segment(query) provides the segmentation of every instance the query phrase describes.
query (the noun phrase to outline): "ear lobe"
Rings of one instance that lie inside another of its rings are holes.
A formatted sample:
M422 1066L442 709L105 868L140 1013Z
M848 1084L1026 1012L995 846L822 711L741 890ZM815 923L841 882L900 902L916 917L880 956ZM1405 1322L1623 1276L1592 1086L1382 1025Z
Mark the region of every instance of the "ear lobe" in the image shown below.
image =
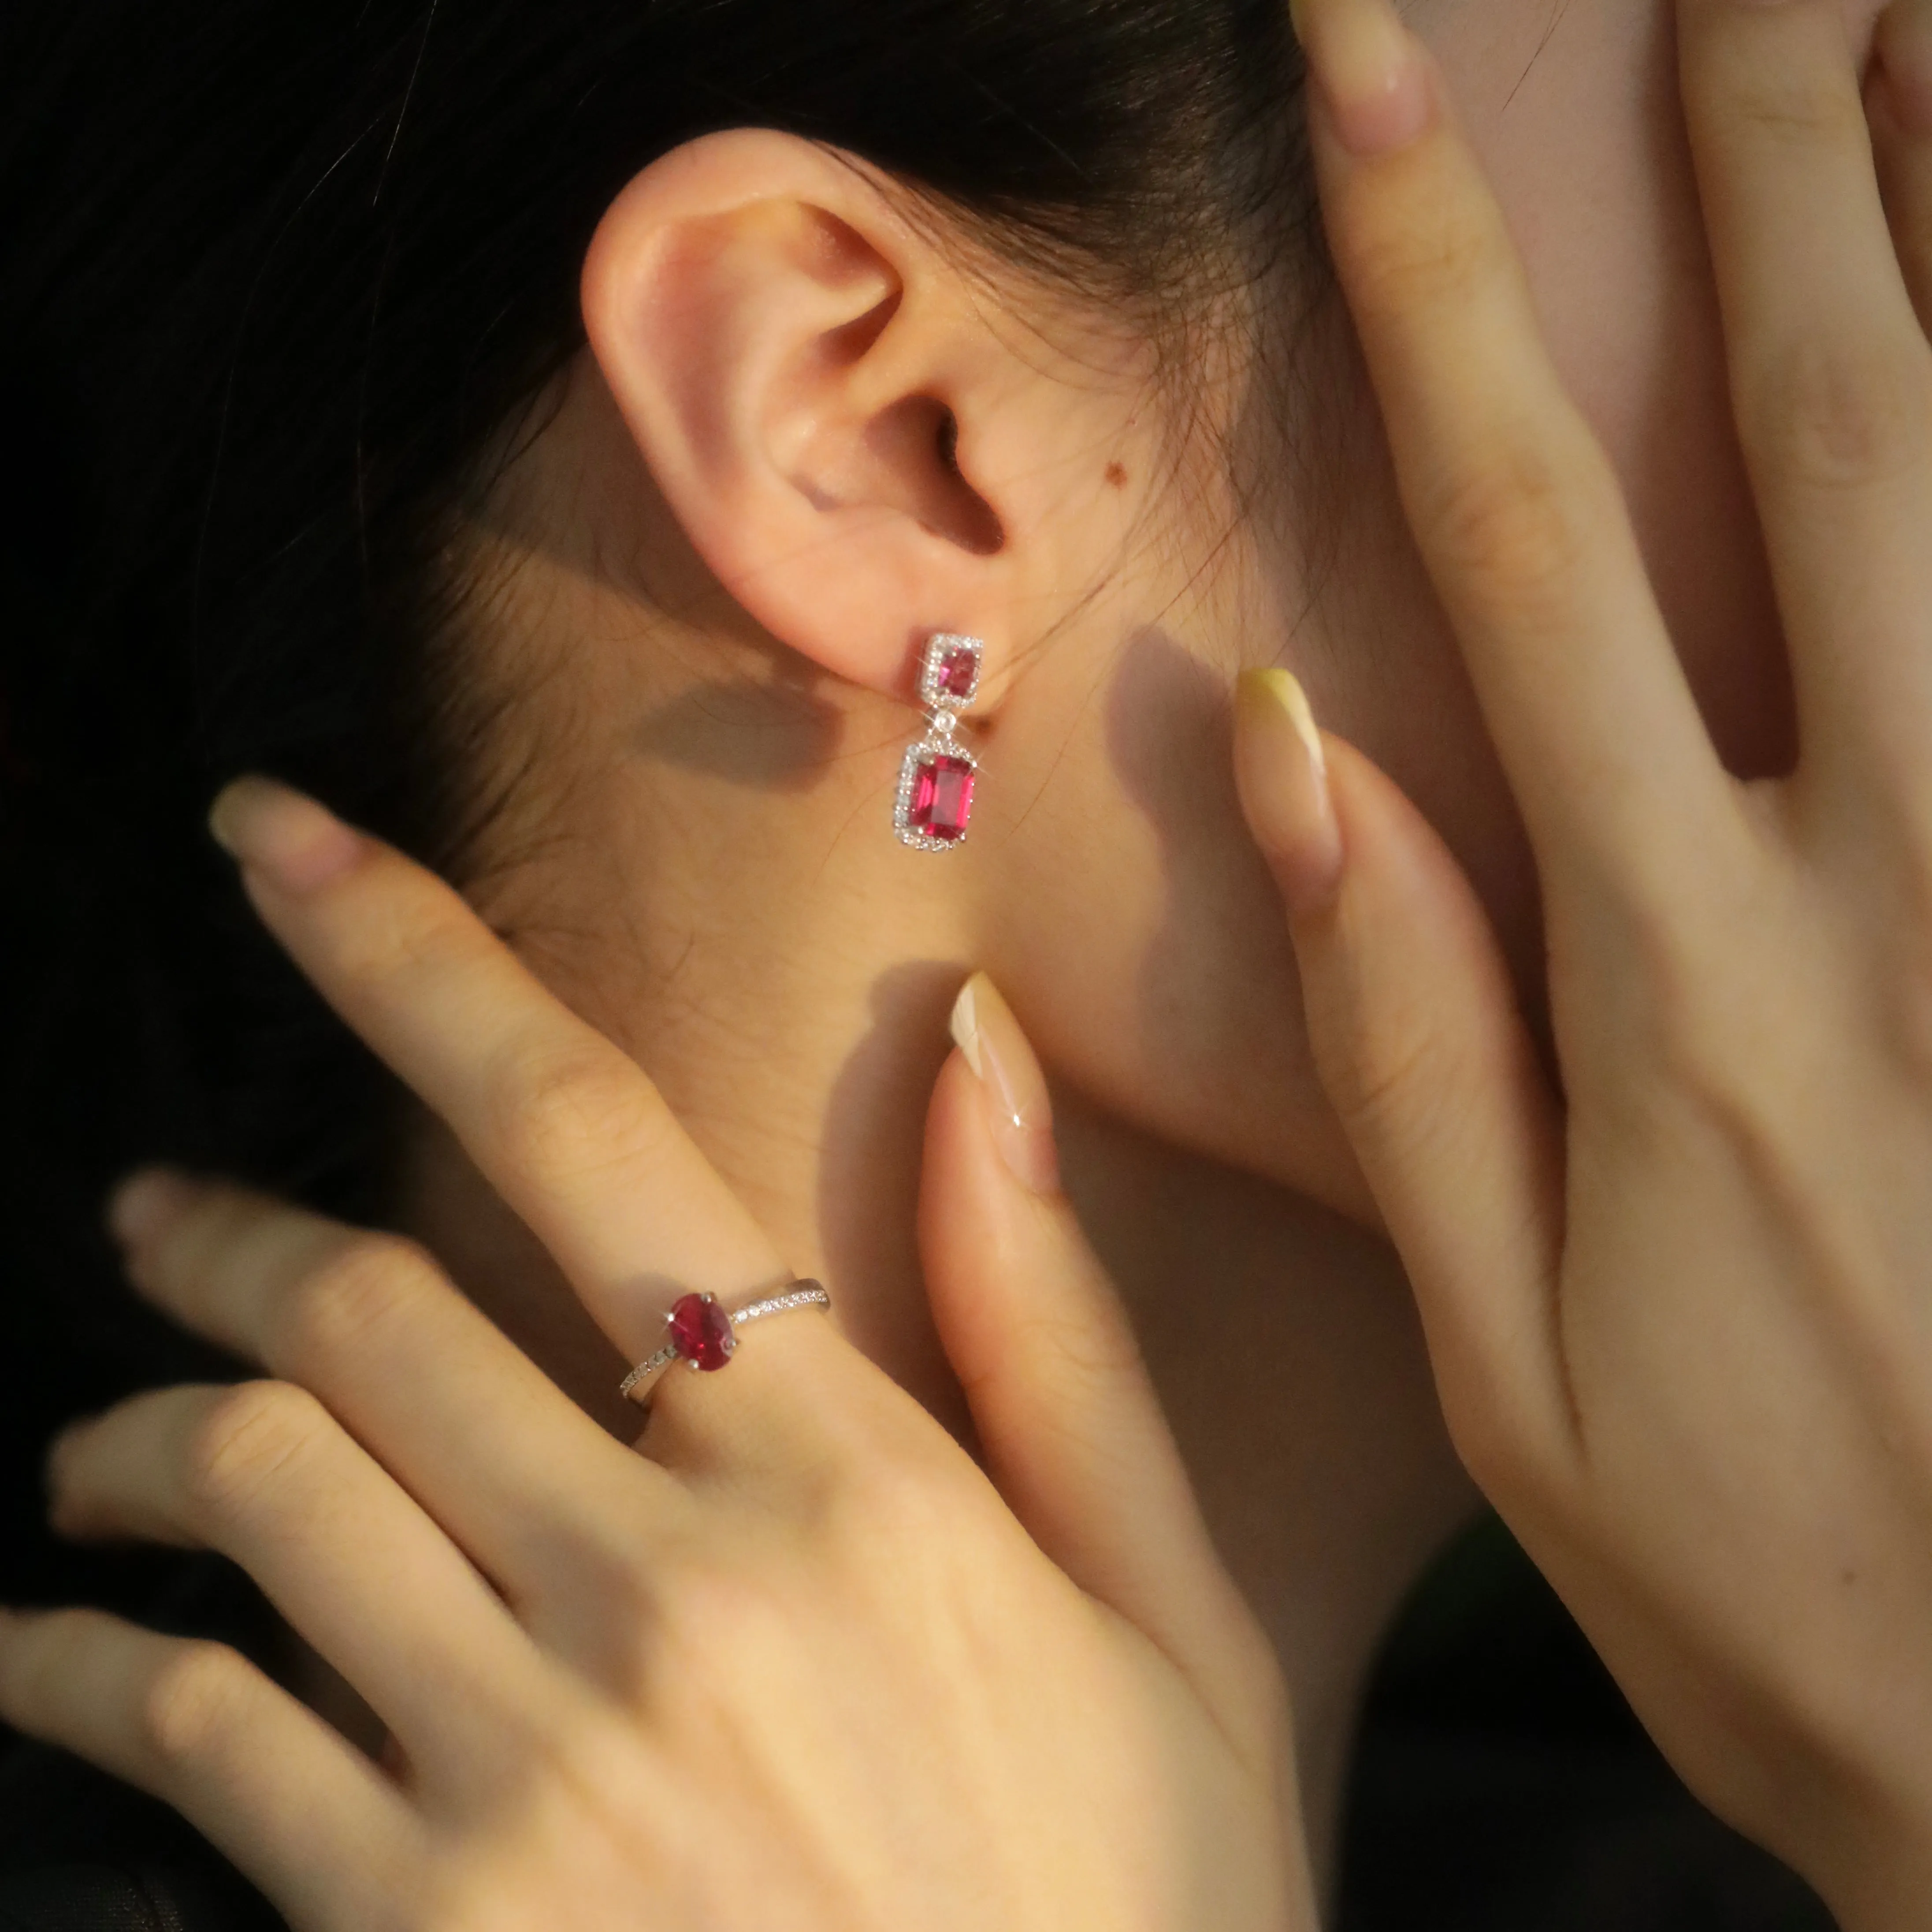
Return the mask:
M956 279L862 172L804 141L768 132L740 130L692 142L640 173L608 211L586 260L583 310L592 351L661 490L704 562L758 623L840 677L908 697L919 644L929 631L956 628L997 639L1013 599L1012 561L998 510L961 471L962 418L1002 386L990 337L953 294Z

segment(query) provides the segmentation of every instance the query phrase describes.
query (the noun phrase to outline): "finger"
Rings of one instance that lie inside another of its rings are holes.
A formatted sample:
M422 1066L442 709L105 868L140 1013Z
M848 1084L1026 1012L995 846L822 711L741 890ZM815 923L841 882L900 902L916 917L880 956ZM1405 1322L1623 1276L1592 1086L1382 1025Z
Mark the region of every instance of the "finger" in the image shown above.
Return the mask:
M1559 1451L1570 1440L1570 1425L1554 1294L1562 1240L1563 1132L1490 926L1461 871L1428 824L1376 768L1341 741L1318 735L1295 680L1280 671L1248 674L1240 684L1236 758L1244 810L1287 902L1316 1065L1413 1282L1446 1415L1460 1450L1492 1496L1526 1443Z
M454 890L395 850L352 831L312 801L261 779L245 779L224 793L214 813L219 836L242 862L250 896L270 928L342 1017L455 1132L488 1180L539 1238L613 1342L632 1360L656 1347L667 1306L685 1291L712 1292L734 1301L786 1277L773 1247L675 1120L636 1064L544 988Z
M1636 886L1659 851L1676 850L1724 780L1666 634L1613 470L1554 370L1504 218L1450 115L1433 63L1385 0L1305 0L1296 10L1319 86L1313 131L1330 242L1380 400L1407 512L1438 594L1454 622L1474 684L1546 876L1558 856Z
M527 1640L459 1551L310 1395L286 1384L262 1382L229 1387L176 1387L137 1396L61 1437L49 1458L52 1521L62 1533L87 1538L130 1538L216 1550L244 1568L292 1625L348 1680L392 1729L424 1774L463 1788L501 1751L503 1736L538 1732Z
M1272 1716L1257 1706L1254 1686L1268 1676L1267 1647L1215 1553L1127 1318L1058 1186L1046 1084L1029 1045L992 982L980 974L968 982L954 1014L961 1048L943 1070L928 1117L920 1226L928 1294L943 1343L967 1396L990 1470L1006 1502L1041 1548L1076 1583L1140 1629L1183 1670L1226 1720L1246 1729Z
M158 1172L141 1177L117 1195L113 1218L136 1286L185 1324L316 1396L496 1585L538 1640L575 1655L593 1634L579 1627L613 1568L628 1570L689 1504L680 1484L616 1442L566 1397L456 1290L412 1243L350 1228L241 1188Z
M220 1645L161 1636L94 1610L0 1614L0 1720L41 1741L71 1751L176 1808L267 1894L295 1927L315 1932L358 1932L398 1922L398 1905L409 1898L419 1864L417 1826L401 1796L333 1730L242 1656Z
M1679 44L1683 91L1724 313L1737 424L1769 551L1792 660L1808 775L1904 777L1922 770L1932 675L1932 578L1927 571L1926 532L1932 527L1932 354L1911 304L1883 212L1857 72L1838 0L1793 0L1776 8L1728 0L1682 0Z
M1879 22L1871 79L1867 92L1868 118L1872 130L1881 188L1893 244L1922 332L1932 337L1932 0L1897 0Z

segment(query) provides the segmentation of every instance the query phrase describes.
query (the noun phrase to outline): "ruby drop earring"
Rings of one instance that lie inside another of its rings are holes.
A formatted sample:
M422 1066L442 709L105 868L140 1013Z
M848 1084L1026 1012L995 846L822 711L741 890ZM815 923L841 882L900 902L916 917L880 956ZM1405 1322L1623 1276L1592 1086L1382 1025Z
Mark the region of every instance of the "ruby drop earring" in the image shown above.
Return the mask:
M947 850L964 842L972 812L978 762L958 734L959 716L974 701L978 691L985 645L978 638L939 632L928 638L922 653L919 682L920 697L928 714L925 735L907 748L902 767L894 812L894 826L902 842L919 850Z

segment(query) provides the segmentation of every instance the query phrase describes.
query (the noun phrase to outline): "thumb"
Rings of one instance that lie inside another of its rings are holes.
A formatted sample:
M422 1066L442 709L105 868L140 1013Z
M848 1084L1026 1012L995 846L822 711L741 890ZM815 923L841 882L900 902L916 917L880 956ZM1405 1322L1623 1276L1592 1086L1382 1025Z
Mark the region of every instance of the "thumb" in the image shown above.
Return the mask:
M938 1332L966 1394L992 1474L1010 1507L1042 1550L1083 1589L1137 1627L1172 1659L1223 1721L1254 1730L1257 1684L1273 1674L1265 1642L1215 1552L1124 1308L1059 1187L1046 1084L1030 1045L992 981L980 974L968 981L953 1012L953 1031L960 1048L943 1069L928 1117L919 1231L929 1294Z
M1556 1328L1554 1286L1562 1238L1563 1133L1560 1110L1539 1064L1495 932L1464 873L1427 821L1377 767L1343 742L1318 732L1300 684L1284 670L1245 674L1237 698L1237 768L1244 812L1286 901L1315 1062L1414 1286L1445 1414L1460 1449L1483 1479L1488 1447L1567 1438L1570 1417Z

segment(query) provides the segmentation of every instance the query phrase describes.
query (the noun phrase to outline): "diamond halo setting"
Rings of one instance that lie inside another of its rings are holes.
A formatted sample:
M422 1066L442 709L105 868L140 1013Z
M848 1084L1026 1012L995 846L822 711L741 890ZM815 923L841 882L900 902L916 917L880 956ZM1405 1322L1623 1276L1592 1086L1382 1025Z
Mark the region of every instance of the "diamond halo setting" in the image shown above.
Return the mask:
M956 633L936 633L928 639L922 653L919 682L920 698L928 710L928 728L923 736L907 748L902 762L894 811L894 826L901 841L916 850L950 850L964 841L971 816L979 763L958 733L959 717L977 698L984 653L982 640Z

